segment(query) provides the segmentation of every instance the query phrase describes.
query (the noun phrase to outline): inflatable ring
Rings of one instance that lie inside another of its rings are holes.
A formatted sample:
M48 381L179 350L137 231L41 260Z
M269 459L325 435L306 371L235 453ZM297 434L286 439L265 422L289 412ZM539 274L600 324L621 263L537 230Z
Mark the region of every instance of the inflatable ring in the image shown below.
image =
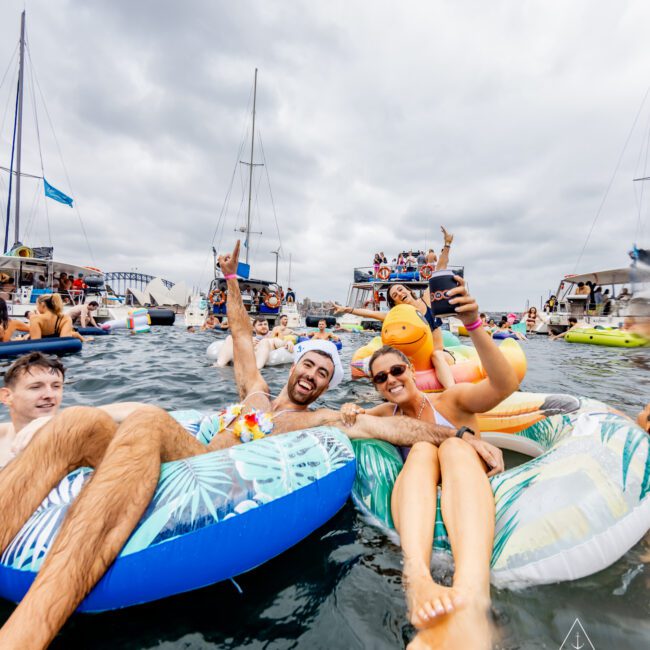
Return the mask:
M271 292L265 297L264 302L267 308L272 309L278 309L281 305L281 300L277 293Z
M210 291L208 298L209 302L218 306L223 305L226 301L226 292L218 289Z
M270 366L292 364L294 360L294 353L289 351L286 347L281 347L276 349L271 350L269 354L268 359L265 365ZM223 340L218 340L209 345L206 351L206 355L209 361L216 361L220 350L224 342Z
M10 251L8 254L9 255L22 258L34 258L34 251L30 248L26 246L18 246Z
M426 265L421 266L419 272L421 278L425 280L427 280L431 278L434 271L434 267L429 264L424 264Z
M382 280L387 280L390 278L391 272L390 268L386 266L382 266L378 269L377 273L377 277Z
M319 427L263 438L244 444L162 464L157 488L138 525L105 575L80 604L78 612L97 612L127 607L201 588L246 572L278 555L305 538L335 515L347 502L355 474L355 458L346 435L331 427ZM54 488L5 550L0 560L0 596L16 602L22 599L43 563L69 508L94 473L89 467L82 467L72 472ZM217 434L222 413L204 414L193 410L172 412L172 416L192 435L205 445Z
M601 402L569 395L515 393L497 408L479 417L483 439L498 446L520 452L534 458L489 479L496 503L496 524L491 566L491 581L495 586L514 588L577 579L601 571L619 559L646 534L650 523L650 437L629 419ZM397 449L386 442L354 440L353 445L357 458L357 476L352 495L356 506L386 529L393 527L390 505L391 491L404 462ZM450 547L438 500L433 549L449 553ZM501 426L512 433L486 428L489 424Z

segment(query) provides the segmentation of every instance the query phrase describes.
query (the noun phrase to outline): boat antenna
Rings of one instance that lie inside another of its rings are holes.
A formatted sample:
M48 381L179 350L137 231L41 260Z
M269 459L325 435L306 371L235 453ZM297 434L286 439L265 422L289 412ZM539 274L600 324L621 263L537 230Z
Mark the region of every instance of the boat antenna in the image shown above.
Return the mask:
M21 155L22 133L23 100L24 74L25 27L25 11L23 10L21 17L21 27L19 57L19 74L18 85L19 93L18 97L17 114L16 153L16 181L15 204L15 243L17 244L20 240L19 234L20 222L20 195Z
M252 112L251 152L249 167L249 188L248 197L247 218L246 237L245 246L246 252L245 261L247 265L249 261L251 216L252 187L254 160L254 144L255 128L256 106L256 94L258 69L255 67L254 80L253 107Z

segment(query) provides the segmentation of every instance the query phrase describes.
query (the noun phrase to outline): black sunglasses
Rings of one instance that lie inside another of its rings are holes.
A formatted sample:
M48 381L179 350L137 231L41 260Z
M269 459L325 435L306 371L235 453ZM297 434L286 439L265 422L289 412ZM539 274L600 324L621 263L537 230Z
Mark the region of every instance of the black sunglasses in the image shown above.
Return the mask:
M407 368L406 364L396 364L391 367L388 372L382 371L376 374L372 378L372 382L376 385L382 384L386 382L389 374L394 377L398 377L404 374Z

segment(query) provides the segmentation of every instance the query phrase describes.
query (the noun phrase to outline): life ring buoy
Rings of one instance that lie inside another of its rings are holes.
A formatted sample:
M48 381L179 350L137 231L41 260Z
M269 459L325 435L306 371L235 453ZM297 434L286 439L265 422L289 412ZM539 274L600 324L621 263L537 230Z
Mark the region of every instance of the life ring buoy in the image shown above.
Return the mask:
M377 277L382 280L387 280L389 279L391 274L391 270L388 266L383 266L378 269L377 273Z
M272 309L276 309L280 307L281 301L277 293L271 292L265 297L264 302L267 308Z
M430 264L426 264L421 267L420 266L419 274L422 279L427 280L431 278L434 271L434 269Z
M226 301L226 292L221 290L217 289L211 291L208 297L209 301L213 304L217 306L223 305Z

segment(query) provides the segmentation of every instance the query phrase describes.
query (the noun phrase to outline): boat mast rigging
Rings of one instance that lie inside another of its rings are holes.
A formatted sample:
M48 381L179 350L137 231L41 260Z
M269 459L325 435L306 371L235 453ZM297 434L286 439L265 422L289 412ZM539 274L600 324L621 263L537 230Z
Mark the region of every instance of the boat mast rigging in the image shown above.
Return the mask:
M24 70L25 29L25 10L21 15L21 27L19 57L18 99L17 120L17 134L16 143L17 147L16 156L16 190L15 213L15 245L20 241L19 235L20 219L20 189L22 146L22 128L23 106Z

